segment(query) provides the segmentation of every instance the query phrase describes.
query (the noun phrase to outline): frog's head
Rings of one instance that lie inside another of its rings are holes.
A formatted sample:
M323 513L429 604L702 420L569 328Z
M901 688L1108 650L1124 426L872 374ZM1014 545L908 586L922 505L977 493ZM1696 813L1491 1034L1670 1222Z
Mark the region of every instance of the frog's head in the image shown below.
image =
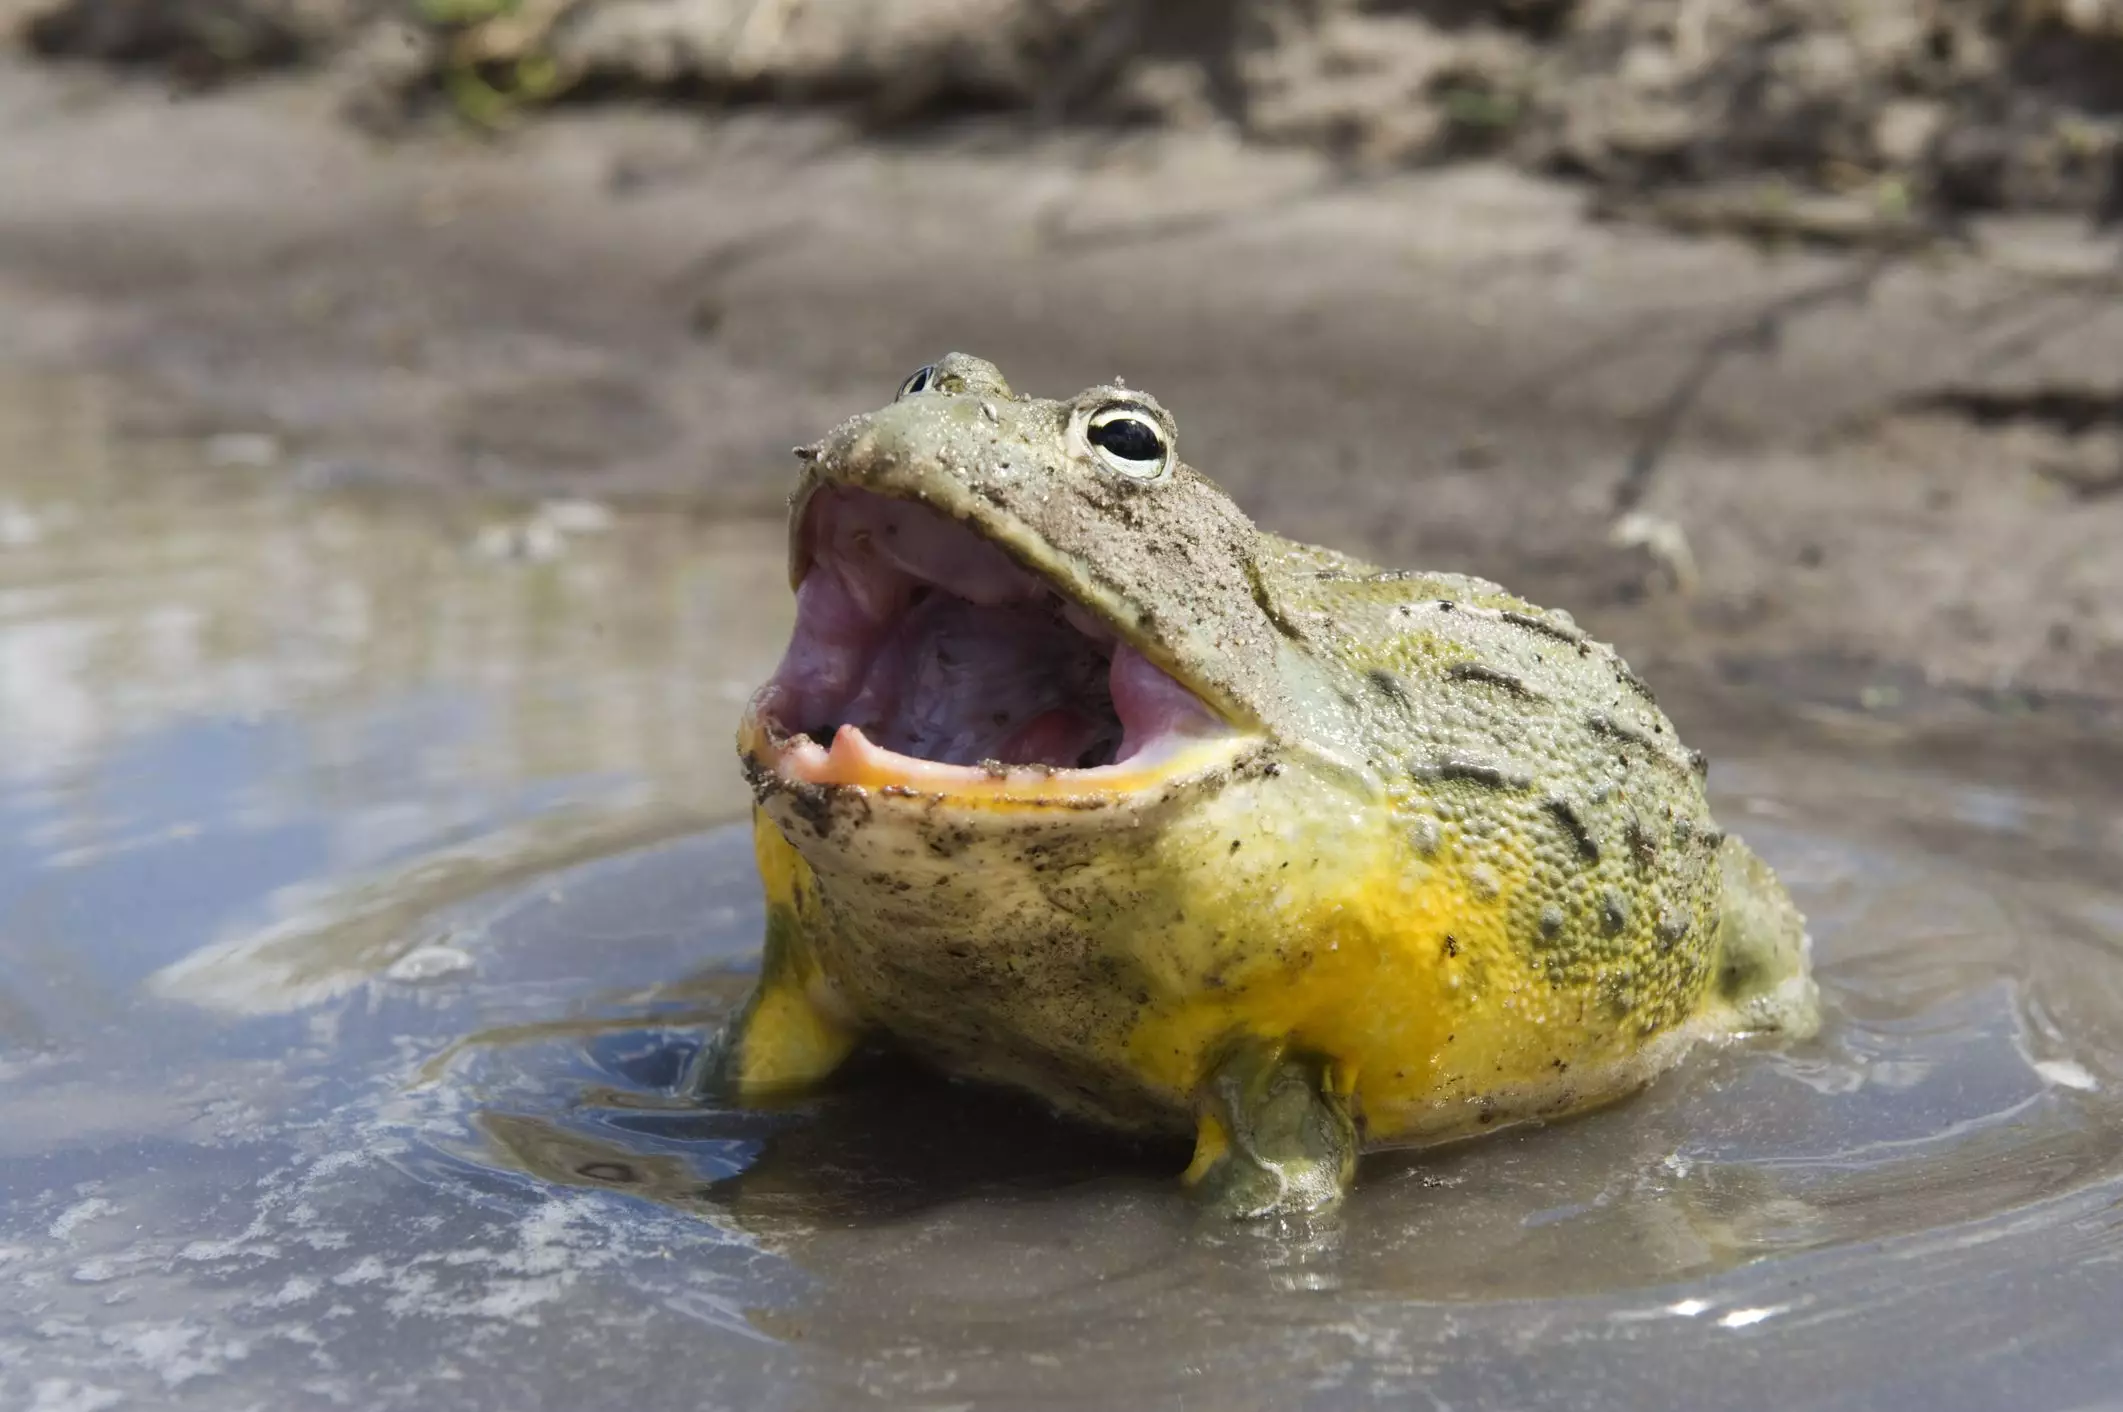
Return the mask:
M807 466L791 502L790 567L798 620L782 666L753 699L740 742L761 793L841 785L967 805L1088 807L1142 797L1180 779L1217 774L1264 744L1277 711L1277 633L1257 598L1256 527L1213 483L1178 460L1174 418L1151 396L1116 384L1057 401L1017 396L993 364L954 353L908 377L891 405L851 420L797 453Z

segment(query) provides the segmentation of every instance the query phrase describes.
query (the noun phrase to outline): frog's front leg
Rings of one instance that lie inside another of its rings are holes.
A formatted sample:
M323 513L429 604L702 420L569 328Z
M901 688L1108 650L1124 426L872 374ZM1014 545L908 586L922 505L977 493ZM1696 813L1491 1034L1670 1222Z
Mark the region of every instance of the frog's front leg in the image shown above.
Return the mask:
M765 891L766 931L760 978L747 1000L698 1058L687 1085L695 1095L746 1104L770 1102L822 1083L844 1062L861 1038L860 1030L833 1006L829 988L812 953L808 932L819 923L815 884L807 866L765 814L755 813L755 847Z
M1211 1208L1237 1220L1319 1212L1339 1204L1354 1178L1359 1142L1348 1099L1337 1089L1332 1061L1267 1040L1248 1038L1235 1043L1211 1073L1198 1098L1198 1144L1184 1179Z
M857 1045L859 1033L818 1002L796 967L773 967L774 942L769 934L769 965L744 1005L703 1052L690 1083L695 1096L719 1098L743 1104L765 1103L809 1089L830 1077Z

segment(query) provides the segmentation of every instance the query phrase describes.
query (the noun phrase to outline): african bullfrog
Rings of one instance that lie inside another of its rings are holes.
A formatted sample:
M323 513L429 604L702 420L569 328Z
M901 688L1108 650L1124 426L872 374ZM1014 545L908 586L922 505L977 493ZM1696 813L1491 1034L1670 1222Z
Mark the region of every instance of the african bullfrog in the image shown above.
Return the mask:
M1470 576L1390 570L1259 530L1213 482L1178 459L1176 422L1153 396L1116 384L1057 401L1017 395L992 363L954 353L908 378L894 401L804 446L789 526L797 621L782 665L752 701L739 734L767 903L765 951L757 988L703 1061L700 1085L743 1103L769 1103L824 1080L863 1041L886 1041L956 1074L1025 1090L1073 1116L1129 1130L1194 1137L1186 1181L1234 1217L1292 1214L1332 1206L1349 1189L1360 1147L1438 1142L1582 1110L1634 1091L1700 1040L1767 1032L1803 1037L1818 1023L1804 922L1769 869L1708 812L1702 756L1682 745L1642 679L1571 620Z

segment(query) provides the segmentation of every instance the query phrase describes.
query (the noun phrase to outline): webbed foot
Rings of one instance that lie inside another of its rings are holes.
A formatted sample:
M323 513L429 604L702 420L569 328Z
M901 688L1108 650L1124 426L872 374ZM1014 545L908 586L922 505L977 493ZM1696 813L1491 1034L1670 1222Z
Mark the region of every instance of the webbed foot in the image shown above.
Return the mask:
M1234 1219L1259 1219L1324 1211L1340 1203L1354 1177L1359 1142L1348 1103L1334 1088L1331 1063L1318 1056L1293 1053L1263 1040L1238 1044L1216 1070L1203 1090L1195 1156L1184 1178L1210 1208Z

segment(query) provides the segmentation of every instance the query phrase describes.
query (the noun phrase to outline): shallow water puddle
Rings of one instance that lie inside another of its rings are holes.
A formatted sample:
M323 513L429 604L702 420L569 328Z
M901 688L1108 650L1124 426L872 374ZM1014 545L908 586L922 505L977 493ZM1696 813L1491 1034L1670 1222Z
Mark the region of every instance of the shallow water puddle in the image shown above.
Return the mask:
M255 437L179 447L118 437L119 398L96 384L0 385L0 1330L0 1406L78 1412L135 1400L154 1406L1121 1407L1582 1406L2050 1405L2096 1397L2123 1364L2111 1334L2123 1278L2123 974L2123 814L1832 758L1720 756L1720 814L1783 868L1815 922L1832 1022L1815 1045L1709 1056L1613 1112L1435 1154L1375 1156L1343 1217L1296 1230L1202 1224L1169 1181L1185 1154L1083 1134L1008 1100L877 1065L834 1093L781 1113L721 1113L674 1101L670 1087L701 1035L741 994L759 920L729 727L787 625L779 529L652 513L309 490Z

